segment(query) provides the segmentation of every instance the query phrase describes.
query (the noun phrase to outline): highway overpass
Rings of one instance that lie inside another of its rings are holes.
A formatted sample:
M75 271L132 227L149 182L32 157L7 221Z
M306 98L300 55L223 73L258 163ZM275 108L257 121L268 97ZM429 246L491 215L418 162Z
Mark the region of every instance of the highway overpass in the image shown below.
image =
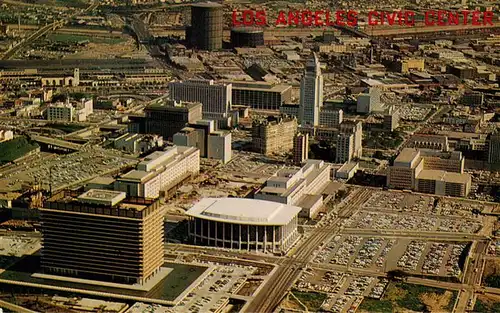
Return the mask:
M70 152L79 151L82 147L82 145L54 138L47 137L38 135L30 135L30 138L35 141L48 148L48 149L59 150L66 152Z

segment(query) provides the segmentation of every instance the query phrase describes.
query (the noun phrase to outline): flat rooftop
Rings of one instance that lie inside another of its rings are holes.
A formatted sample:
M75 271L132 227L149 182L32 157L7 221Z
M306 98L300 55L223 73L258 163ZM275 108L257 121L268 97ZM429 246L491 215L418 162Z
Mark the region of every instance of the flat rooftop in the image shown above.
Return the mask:
M115 205L126 198L126 192L115 191L96 189L91 189L77 197L78 201L83 203L102 204L106 204L111 206Z
M458 183L463 184L468 183L471 179L471 175L466 173L460 174L461 173L450 172L439 170L422 170L417 177L417 179L424 179L429 180L444 181L450 183Z
M128 180L141 181L147 177L150 173L145 171L137 170L136 171L135 169L130 171L125 174L121 175L119 179L124 180Z
M281 93L286 91L292 88L292 86L283 84L276 84L264 82L242 81L227 81L227 82L232 84L232 89L243 90L268 91L269 92L277 92Z
M404 148L401 152L397 157L394 162L394 163L398 162L405 163L410 163L413 159L414 161L415 157L419 154L419 149L409 148Z
M187 211L187 215L192 217L209 220L230 223L256 225L286 225L301 211L301 207L287 205L280 203L256 199L236 198L204 198Z
M338 169L338 172L348 172L352 171L355 167L359 165L359 163L357 162L348 162L344 164Z

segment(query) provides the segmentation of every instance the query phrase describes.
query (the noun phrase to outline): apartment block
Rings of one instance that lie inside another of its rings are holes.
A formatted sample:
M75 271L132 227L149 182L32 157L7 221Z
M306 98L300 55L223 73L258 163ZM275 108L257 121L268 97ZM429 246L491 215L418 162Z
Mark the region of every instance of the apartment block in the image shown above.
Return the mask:
M286 153L293 149L293 140L297 130L297 119L294 117L281 116L276 118L272 117L264 120L254 122L252 126L252 145L254 151L267 155L275 153Z
M44 273L125 284L144 284L159 271L164 262L164 251L163 226L164 212L158 200L139 198L127 198L125 192L91 189L82 194L70 191L62 191L52 196L41 209L42 239L41 267Z
M167 194L173 188L187 179L198 174L200 167L200 156L198 148L190 147L173 146L164 151L157 151L152 153L146 157L137 165L136 169L132 170L127 173L120 176L115 183L115 190L126 192L128 196L154 198Z

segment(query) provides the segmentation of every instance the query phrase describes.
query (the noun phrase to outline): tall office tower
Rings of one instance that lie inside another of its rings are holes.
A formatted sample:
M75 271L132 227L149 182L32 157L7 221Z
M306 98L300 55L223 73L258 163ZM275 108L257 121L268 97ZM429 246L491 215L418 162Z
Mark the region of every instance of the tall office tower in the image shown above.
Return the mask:
M336 149L336 163L342 163L349 162L352 160L354 153L354 135L350 133L341 133L337 136Z
M500 164L500 133L496 133L490 135L488 147L488 163L493 164Z
M142 284L159 271L164 262L163 219L163 210L158 200L142 198L127 199L125 192L91 189L82 194L71 191L61 191L50 198L41 210L43 242L41 266L44 273L129 284Z
M379 88L369 88L368 92L360 94L357 99L357 103L356 110L357 113L369 113L380 108L380 104L381 92Z
M144 127L138 127L138 130L146 133L157 134L162 136L166 139L170 138L189 123L193 123L202 118L202 104L198 102L187 102L168 100L168 101L156 104L152 104L144 109L145 114L145 118L139 119L137 123L144 123Z
M203 104L202 110L204 119L212 119L219 120L227 118L232 104L232 84L218 84L211 80L189 80L189 81L170 82L169 85L170 97L175 100L180 101L192 101L199 102Z
M319 125L319 113L323 103L323 77L321 73L320 63L316 54L313 54L313 57L307 61L303 77L301 82L300 93L299 122L302 127L307 126L313 127Z
M231 160L232 156L232 150L231 143L232 137L230 131L215 131L208 136L208 140L207 155L209 159L214 159L222 161L223 164L225 164Z
M303 134L300 133L295 136L294 141L293 152L293 156L294 164L299 165L306 161L308 159L309 145L309 133Z
M362 155L362 122L344 121L340 126L340 132L337 138L337 151L336 162L339 163L349 162L354 158L360 158Z
M297 128L297 121L295 117L289 117L287 116L283 117L268 117L268 119L254 122L252 126L252 145L255 152L261 153L267 155L275 153L286 153L293 149L293 141Z
M393 131L399 126L400 116L399 110L393 106L390 106L384 115L383 128L384 130Z
M193 47L202 50L214 51L222 49L223 35L223 6L217 3L207 2L205 3L198 3L191 6L191 25L188 29L186 36Z

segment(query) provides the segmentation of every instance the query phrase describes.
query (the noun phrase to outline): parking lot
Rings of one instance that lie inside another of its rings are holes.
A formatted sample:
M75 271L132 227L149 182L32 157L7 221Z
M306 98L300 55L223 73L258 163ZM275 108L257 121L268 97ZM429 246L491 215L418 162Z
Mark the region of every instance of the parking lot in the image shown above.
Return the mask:
M460 256L466 247L465 243L458 244L423 241L407 239L398 239L378 237L344 235L337 236L316 253L312 263L337 266L338 270L361 269L369 270L375 273L382 273L391 270L400 269L412 273L458 277L461 273L458 263Z
M365 296L377 299L381 298L388 284L388 280L384 278L380 278L369 276L362 276L345 273L340 272L306 268L294 286L301 291L308 291L321 292L328 295L322 306L322 309L334 312L354 312Z
M454 218L441 216L415 215L392 213L382 213L361 211L352 216L344 226L348 228L387 230L392 230L425 231L429 232L432 231L447 232L470 233L470 234L477 233L481 228L481 221L477 219Z
M211 270L208 275L195 286L176 306L171 309L171 312L182 313L222 312L223 308L227 305L230 298L235 297L240 299L251 300L253 295L247 296L242 296L240 292L244 287L248 279L254 277L258 272L258 268L250 265L237 264L233 263L229 264L225 262L220 263L191 257L187 258L180 257L178 260L183 260L186 262L201 264L211 266Z
M2 177L0 189L20 189L23 183L31 184L35 182L40 182L47 185L42 186L47 188L50 182L53 188L58 188L67 185L90 179L93 177L118 170L123 167L135 165L138 161L128 158L122 157L120 154L102 150L97 148L89 148L88 150L60 156L54 157L48 160L37 160L24 165Z
M407 121L416 122L420 121L424 121L426 116L431 112L431 108L427 107L407 106L403 106L400 110L400 115L402 120Z

